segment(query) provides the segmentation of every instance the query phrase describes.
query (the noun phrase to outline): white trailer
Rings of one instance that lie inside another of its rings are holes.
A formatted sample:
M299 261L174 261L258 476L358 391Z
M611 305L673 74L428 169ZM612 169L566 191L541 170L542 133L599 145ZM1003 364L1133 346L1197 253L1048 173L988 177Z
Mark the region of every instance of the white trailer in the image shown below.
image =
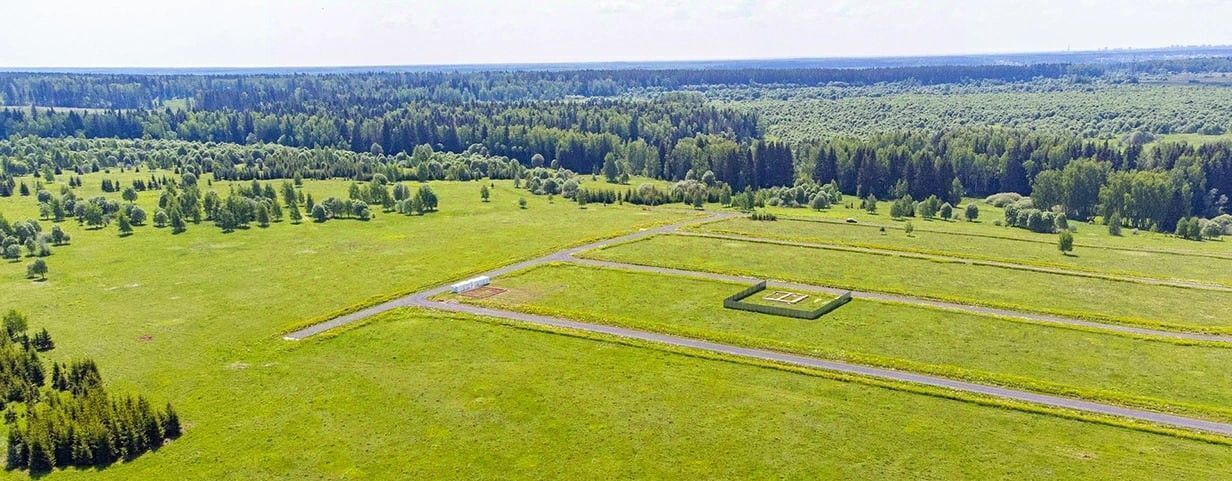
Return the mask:
M451 285L451 292L456 293L462 293L485 286L490 284L490 278L487 276L481 276L462 281Z

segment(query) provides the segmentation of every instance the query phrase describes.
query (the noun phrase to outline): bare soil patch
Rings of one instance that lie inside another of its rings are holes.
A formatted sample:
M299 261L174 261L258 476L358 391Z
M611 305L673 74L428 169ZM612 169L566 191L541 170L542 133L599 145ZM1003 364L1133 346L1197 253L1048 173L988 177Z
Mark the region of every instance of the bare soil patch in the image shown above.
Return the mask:
M506 289L488 286L473 289L460 294L460 295L471 298L480 299L491 297L506 292Z

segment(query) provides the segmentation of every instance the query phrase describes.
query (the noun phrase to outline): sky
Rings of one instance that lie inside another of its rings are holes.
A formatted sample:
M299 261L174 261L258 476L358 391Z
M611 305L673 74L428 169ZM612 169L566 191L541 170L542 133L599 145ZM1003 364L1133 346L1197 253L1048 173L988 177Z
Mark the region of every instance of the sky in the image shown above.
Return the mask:
M1232 0L678 0L539 0L296 0L0 0L0 67L261 67L688 60L920 55L1023 52L1232 44Z

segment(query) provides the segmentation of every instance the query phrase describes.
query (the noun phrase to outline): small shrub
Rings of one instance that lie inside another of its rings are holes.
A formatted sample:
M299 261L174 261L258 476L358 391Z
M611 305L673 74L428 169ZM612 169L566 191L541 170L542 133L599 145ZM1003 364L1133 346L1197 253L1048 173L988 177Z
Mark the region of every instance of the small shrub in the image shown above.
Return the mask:
M1113 213L1106 220L1108 227L1109 234L1113 236L1121 236L1121 219L1118 213ZM1137 236L1137 229L1134 229L1133 234Z
M1063 231L1059 234L1058 241L1058 248L1063 254L1067 254L1073 250L1074 239L1072 234L1067 231Z

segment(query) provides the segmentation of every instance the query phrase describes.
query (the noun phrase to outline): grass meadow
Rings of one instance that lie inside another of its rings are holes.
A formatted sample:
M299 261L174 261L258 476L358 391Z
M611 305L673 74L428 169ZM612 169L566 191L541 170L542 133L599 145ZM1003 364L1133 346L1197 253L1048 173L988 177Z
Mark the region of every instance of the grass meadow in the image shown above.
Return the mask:
M1160 434L993 407L785 371L511 327L471 318L404 309L339 332L295 344L279 338L287 328L376 297L417 290L571 245L692 216L691 211L615 206L578 207L570 202L526 195L507 182L495 182L491 203L480 202L478 183L432 183L441 199L441 212L419 217L379 213L373 221L284 222L225 234L206 222L178 235L146 225L122 239L113 226L91 231L65 221L72 245L54 248L47 282L27 281L24 261L0 264L0 306L29 313L33 329L48 328L58 344L51 358L94 357L113 392L143 392L154 402L174 402L187 434L156 452L102 470L55 470L45 479L292 479L797 478L1020 478L1089 479L1094 477L1218 479L1232 468L1232 448ZM34 197L0 198L0 210L9 220L37 217ZM345 195L347 181L308 181L303 188L317 199ZM89 174L80 194L97 195L101 174ZM145 191L137 201L152 215L158 193ZM127 185L132 172L106 175ZM0 478L21 479L25 474L7 471ZM516 207L520 196L530 202L527 210ZM228 183L214 182L211 188L225 192Z

